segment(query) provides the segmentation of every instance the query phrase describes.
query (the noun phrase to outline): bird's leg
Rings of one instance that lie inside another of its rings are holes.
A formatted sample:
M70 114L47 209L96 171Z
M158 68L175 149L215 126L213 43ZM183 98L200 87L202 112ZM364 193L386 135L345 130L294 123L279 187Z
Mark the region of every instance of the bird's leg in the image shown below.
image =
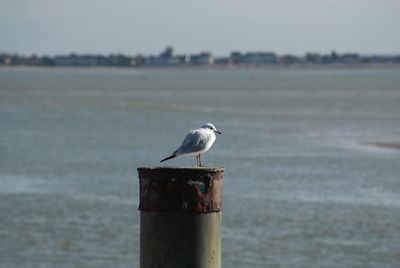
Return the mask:
M199 166L199 157L196 153L196 165Z
M202 166L201 159L201 154L199 154L199 166L201 167Z

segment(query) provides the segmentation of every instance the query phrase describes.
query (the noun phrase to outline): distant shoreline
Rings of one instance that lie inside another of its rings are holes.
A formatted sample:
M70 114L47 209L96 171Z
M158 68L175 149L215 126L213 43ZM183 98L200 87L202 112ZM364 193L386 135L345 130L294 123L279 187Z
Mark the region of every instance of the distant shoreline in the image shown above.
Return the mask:
M375 64L303 64L286 64L268 65L233 65L229 66L223 65L215 65L197 66L187 65L183 66L147 67L131 67L109 66L46 66L24 65L0 65L0 71L5 70L138 70L142 71L163 70L236 70L346 70L381 69L383 70L400 69L400 64L378 64L374 63Z

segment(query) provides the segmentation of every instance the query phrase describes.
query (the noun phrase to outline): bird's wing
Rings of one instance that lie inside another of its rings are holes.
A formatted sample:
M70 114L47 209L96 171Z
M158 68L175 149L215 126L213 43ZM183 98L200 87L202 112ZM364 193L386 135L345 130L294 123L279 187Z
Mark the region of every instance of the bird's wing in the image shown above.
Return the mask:
M206 147L207 139L207 135L200 130L191 130L186 136L181 146L178 148L177 153L180 154L185 154L198 152L202 150Z

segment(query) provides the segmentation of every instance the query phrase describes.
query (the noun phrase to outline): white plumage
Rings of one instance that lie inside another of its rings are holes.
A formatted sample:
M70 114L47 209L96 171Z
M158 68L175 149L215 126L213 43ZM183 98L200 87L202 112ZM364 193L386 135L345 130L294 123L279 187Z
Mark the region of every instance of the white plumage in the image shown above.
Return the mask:
M201 155L209 150L215 141L216 137L215 133L221 134L221 132L217 130L215 126L211 123L207 123L200 128L190 131L185 137L180 147L169 156L166 158L160 161L161 162L178 157L179 156L183 156L196 155L197 165L202 167L201 159Z

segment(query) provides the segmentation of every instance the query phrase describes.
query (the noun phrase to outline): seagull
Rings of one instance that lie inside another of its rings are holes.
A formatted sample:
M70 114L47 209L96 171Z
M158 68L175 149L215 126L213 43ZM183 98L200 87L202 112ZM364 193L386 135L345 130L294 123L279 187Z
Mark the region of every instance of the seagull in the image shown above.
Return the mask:
M217 130L215 126L211 123L207 123L200 128L192 130L187 134L179 148L171 154L171 155L160 161L161 162L178 157L179 156L184 156L195 155L196 157L197 166L201 167L202 165L201 158L201 154L207 152L211 147L215 141L216 137L215 133L221 134L221 132Z

